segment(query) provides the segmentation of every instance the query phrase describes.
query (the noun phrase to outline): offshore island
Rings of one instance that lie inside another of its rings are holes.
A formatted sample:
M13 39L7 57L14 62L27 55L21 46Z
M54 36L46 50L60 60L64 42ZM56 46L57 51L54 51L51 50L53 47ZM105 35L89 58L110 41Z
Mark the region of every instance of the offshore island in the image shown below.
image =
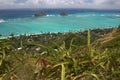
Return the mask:
M119 0L8 0L1 0L0 3L0 80L120 80L120 4Z

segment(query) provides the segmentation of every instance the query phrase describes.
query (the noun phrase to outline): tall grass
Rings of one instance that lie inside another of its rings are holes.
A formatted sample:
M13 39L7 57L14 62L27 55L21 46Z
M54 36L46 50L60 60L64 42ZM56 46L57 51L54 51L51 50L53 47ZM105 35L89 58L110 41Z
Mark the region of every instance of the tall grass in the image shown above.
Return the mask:
M0 62L0 74L1 80L119 80L120 78L120 50L116 49L111 49L113 50L107 49L101 49L97 46L91 45L90 38L91 38L90 31L89 29L88 31L87 42L86 46L77 46L73 44L74 40L73 38L71 42L70 41L70 45L69 49L68 46L66 49L67 42L63 41L63 45L62 43L61 46L57 46L55 49L50 46L41 45L41 43L31 43L29 44L34 44L36 48L37 47L40 46L44 50L42 53L45 51L47 52L44 54L40 54L41 52L38 54L31 54L28 50L30 49L26 48L21 50L10 50L10 46L8 46L12 44L7 44L5 41L3 45L3 42L0 43L0 53L1 57ZM8 71L6 67L5 69L4 65L10 66ZM24 45L21 40L21 45L19 46L23 46ZM11 63L7 65L8 64L6 62ZM4 68L4 72L3 70Z
M87 35L88 38L87 43L88 41L88 46L90 46L90 42L91 38L90 40L91 35L90 34L90 30L88 30L88 37Z

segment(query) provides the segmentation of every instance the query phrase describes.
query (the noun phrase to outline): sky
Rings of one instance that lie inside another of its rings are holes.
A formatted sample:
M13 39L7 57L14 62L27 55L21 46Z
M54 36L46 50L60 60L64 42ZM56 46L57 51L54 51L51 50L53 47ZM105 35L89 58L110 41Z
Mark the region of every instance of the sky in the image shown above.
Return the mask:
M0 9L11 9L26 8L80 8L95 9L120 9L120 0L0 0Z

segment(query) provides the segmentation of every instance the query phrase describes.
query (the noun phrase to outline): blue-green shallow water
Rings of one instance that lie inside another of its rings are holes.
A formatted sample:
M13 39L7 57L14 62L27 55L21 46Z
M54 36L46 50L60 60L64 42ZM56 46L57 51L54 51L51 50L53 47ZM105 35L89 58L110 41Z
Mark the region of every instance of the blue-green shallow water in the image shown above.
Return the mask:
M0 17L0 34L1 34L5 37L9 36L12 33L16 34L14 35L27 34L37 34L47 32L60 32L77 31L91 29L101 28L118 27L116 26L120 25L120 12L118 11L98 11L94 10L92 11L88 10L84 11L80 10L66 10L66 11L68 14L69 15L64 17L60 16L59 17L59 13L64 10L46 10L46 13L49 15L42 17L35 17L34 14L39 12L42 10L38 10L34 11L32 10L28 11L22 10L19 12L19 10L15 12L13 9L12 13L9 9L6 14L4 10L2 11L0 11L1 16Z

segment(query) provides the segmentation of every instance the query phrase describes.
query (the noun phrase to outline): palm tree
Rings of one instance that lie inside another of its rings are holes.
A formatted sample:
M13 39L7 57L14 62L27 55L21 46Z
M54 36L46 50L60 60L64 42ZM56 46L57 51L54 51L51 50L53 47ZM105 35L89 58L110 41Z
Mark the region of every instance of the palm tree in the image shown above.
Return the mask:
M2 34L0 34L0 37L2 37Z
M14 33L11 33L10 36L13 37L14 37Z

